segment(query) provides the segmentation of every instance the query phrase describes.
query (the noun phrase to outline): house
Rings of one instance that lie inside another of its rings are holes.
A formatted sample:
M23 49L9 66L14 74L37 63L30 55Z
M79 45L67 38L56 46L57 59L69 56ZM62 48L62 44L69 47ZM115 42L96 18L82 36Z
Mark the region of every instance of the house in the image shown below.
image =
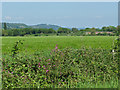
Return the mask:
M113 32L95 32L95 34L100 34L98 33L103 34L101 33L113 34ZM86 32L86 34L91 34L91 32Z
M95 34L103 33L105 32L95 32Z
M113 32L105 32L108 34L113 34Z
M91 34L91 32L86 32L86 34Z
M102 35L102 33L113 34L113 32L95 32L95 34L97 34L101 33Z

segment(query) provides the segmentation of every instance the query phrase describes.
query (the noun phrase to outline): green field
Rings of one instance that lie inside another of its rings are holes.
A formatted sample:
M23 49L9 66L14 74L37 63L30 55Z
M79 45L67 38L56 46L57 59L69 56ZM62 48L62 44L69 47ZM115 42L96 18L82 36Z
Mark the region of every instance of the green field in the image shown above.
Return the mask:
M113 43L113 41L118 37L116 36L44 36L42 37L2 37L2 53L7 53L11 52L11 50L14 45L16 41L20 40L24 40L24 42L22 43L24 43L21 47L22 52L24 52L24 50L25 50L30 53L32 53L36 51L40 51L43 50L45 51L54 49L54 48L56 45L57 44L60 50L61 49L68 47L71 47L76 49L80 49L82 47L87 47L98 48L100 47L106 49L110 49L112 47Z
M113 55L111 51L113 47L113 43L117 36L42 36L40 37L2 37L2 63L3 67L2 72L2 80L3 78L2 87L5 88L41 88L39 87L46 88L97 88L117 88L118 86L118 80L117 76L118 72L118 66L117 55ZM20 48L20 52L16 53L18 54L12 54L14 53L10 50L14 50L15 42L20 40L24 40L22 45L18 43L18 48ZM43 51L44 53L41 52Z

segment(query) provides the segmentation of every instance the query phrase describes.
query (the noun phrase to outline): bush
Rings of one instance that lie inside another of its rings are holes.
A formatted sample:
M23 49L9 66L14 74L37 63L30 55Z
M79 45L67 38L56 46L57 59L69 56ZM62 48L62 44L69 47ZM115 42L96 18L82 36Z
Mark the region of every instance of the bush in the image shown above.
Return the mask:
M3 88L25 88L23 87L30 88L43 88L48 87L46 88L53 87L58 87L56 88L63 87L68 87L72 88L73 87L77 87L77 83L82 82L80 83L90 82L88 83L93 83L95 84L99 82L102 83L109 82L113 79L117 80L118 69L117 64L117 59L115 59L113 60L112 52L109 51L111 50L102 49L98 48L100 49L84 48L80 49L66 48L62 50L59 50L57 44L55 48L55 49L51 51L49 57L40 56L42 55L39 53L35 55L21 55L19 54L16 58L9 56L7 56L1 60L3 60L3 68L2 72L3 76L3 80L2 85L3 83Z
M33 35L36 36L40 36L37 34Z

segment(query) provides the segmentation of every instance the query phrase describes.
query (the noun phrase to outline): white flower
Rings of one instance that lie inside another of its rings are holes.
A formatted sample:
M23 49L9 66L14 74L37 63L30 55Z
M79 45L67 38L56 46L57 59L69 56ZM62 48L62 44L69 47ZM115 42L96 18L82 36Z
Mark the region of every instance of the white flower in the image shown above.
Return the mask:
M114 53L115 52L113 48L112 52Z

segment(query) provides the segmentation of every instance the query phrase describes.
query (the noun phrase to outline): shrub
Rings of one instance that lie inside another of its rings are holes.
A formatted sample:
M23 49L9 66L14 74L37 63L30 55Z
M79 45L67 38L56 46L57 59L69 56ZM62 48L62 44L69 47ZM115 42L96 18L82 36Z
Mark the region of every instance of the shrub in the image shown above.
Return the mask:
M7 56L3 59L3 68L2 72L3 76L3 88L25 88L23 87L29 88L33 88L58 87L56 88L63 87L77 87L77 83L81 82L82 83L88 82L91 83L95 84L99 82L102 83L109 82L114 79L115 79L117 83L117 79L118 80L117 76L118 72L117 59L115 59L113 60L112 52L110 52L110 50L103 49L97 48L99 49L85 48L79 49L67 48L60 50L57 45L56 45L55 49L52 50L49 57L40 56L39 53L35 55L19 55L13 60L11 56Z

